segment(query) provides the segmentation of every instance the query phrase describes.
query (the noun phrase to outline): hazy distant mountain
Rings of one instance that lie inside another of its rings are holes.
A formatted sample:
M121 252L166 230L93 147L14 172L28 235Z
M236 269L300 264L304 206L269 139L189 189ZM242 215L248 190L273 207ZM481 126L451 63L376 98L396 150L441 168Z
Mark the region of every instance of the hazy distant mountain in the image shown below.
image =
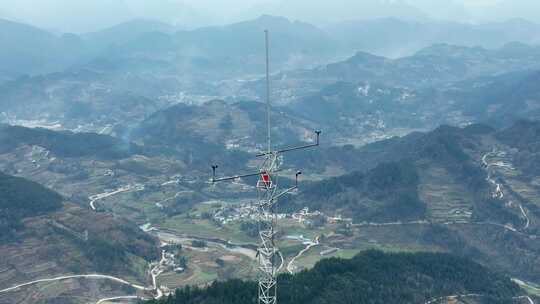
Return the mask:
M121 45L136 39L143 34L156 32L167 33L169 34L174 32L176 28L169 24L153 20L137 19L129 21L98 31L82 35L83 38L89 40L93 47L107 48L113 45Z
M534 69L540 67L540 47L530 46L519 43L511 43L494 50L477 47L467 47L445 44L436 44L422 49L411 56L395 59L388 59L361 52L345 61L328 65L317 72L327 77L331 75L341 80L354 81L360 80L381 82L404 86L427 86L487 75L496 75L511 71Z
M340 49L333 39L323 31L309 24L301 22L293 22L283 17L263 16L257 19L219 27L210 27L202 28L191 31L180 31L175 35L175 39L179 45L180 53L185 56L189 55L206 61L220 68L234 70L244 70L250 72L258 72L263 71L264 55L264 40L263 31L269 29L271 37L271 57L274 70L278 68L292 69L296 67L311 66L330 58Z
M13 21L15 17L22 22L30 23L42 28L54 29L60 32L86 33L99 31L104 28L128 21L132 19L141 18L155 20L184 27L192 28L216 22L215 14L209 13L204 9L195 8L184 1L174 0L155 0L151 1L143 0L116 1L102 0L96 0L83 2L66 0L42 0L38 2L30 0L20 0L15 3L2 3L4 15L0 11L0 18L7 18Z
M346 44L349 48L391 57L400 57L412 54L418 50L433 44L443 43L467 46L479 46L487 48L497 48L507 43L516 41L531 44L540 44L540 25L520 19L514 19L498 23L491 23L475 25L462 23L430 21L410 21L394 18L379 19L343 22L324 28L334 38Z
M62 128L74 130L82 128L82 130L100 132L96 128L102 129L108 125L114 125L120 122L130 124L134 124L159 108L156 101L133 93L115 82L115 77L111 74L96 72L85 69L80 69L67 72L50 74L43 76L23 77L0 84L0 103L3 107L1 121L16 124L21 120L59 124ZM131 111L125 111L127 107Z
M175 26L151 20L137 19L102 30L80 36L69 34L58 36L30 26L8 21L0 21L0 37L9 43L1 52L3 63L0 69L0 78L28 73L43 73L62 70L73 65L91 62L96 58L102 61L112 61L128 70L145 69L150 66L167 67L176 74L206 74L220 80L223 75L234 76L257 73L264 70L264 40L262 31L267 28L271 33L273 71L284 69L288 70L316 66L358 51L367 51L394 56L411 53L434 43L446 43L460 45L480 45L486 47L498 47L509 41L521 41L532 43L540 41L538 24L513 19L505 23L474 25L450 23L407 21L392 18L343 23L329 27L323 30L305 22L291 21L285 18L265 15L255 19L222 26L213 26L190 30L176 31Z
M435 43L493 48L514 41L520 41L528 43L540 43L539 25L521 20L511 20L507 22L478 25L451 23L408 21L392 18L343 23L322 30L308 23L289 20L285 18L265 15L255 19L223 26L212 26L186 31L173 32L173 27L157 22L139 20L126 23L98 32L83 36L94 42L89 44L94 47L115 45L114 49L103 52L101 58L120 61L130 58L137 60L129 65L135 68L139 66L136 61L143 63L150 59L160 61L169 66L178 69L177 73L189 71L193 74L209 71L209 76L215 77L216 72L232 75L240 75L248 73L259 73L263 70L264 56L264 43L262 31L268 29L271 33L273 70L282 69L291 70L296 68L313 67L344 55L360 51L365 51L392 56L410 54ZM479 65L478 61L487 58L475 58L474 65Z
M378 56L364 52L359 52L345 60L321 66L315 69L286 71L273 76L272 85L275 91L276 101L285 104L316 94L323 88L338 82L382 84L388 86L413 89L424 88L440 89L454 82L485 76L492 76L520 70L540 69L540 47L514 42L497 49L487 49L479 47L467 47L445 44L436 44L422 49L410 56L394 59ZM244 85L244 89L252 94L264 95L264 80L248 82Z
M256 19L223 26L213 26L189 30L182 30L172 33L168 30L164 31L146 31L160 26L142 26L137 22L123 25L116 29L91 34L95 36L109 37L104 41L125 41L105 50L96 59L89 64L89 68L95 68L94 62L108 62L118 70L129 72L135 71L140 72L156 69L170 77L180 81L194 79L203 76L199 81L220 81L224 79L241 77L264 72L265 53L264 30L269 29L271 37L271 48L272 70L288 69L289 70L302 67L311 67L331 61L343 48L323 31L307 23L290 21L284 17L263 16Z
M346 60L310 70L293 70L276 75L272 83L275 101L285 104L296 113L291 117L301 117L303 126L324 129L334 143L362 144L397 135L401 136L415 130L428 130L442 123L461 125L498 117L534 118L535 79L528 80L528 87L519 89L524 97L518 97L514 92L524 78L519 74L499 75L507 72L540 67L540 48L519 43L511 43L494 50L439 44L424 48L412 56L396 59L390 59L361 52ZM113 47L102 56L82 68L39 77L23 78L3 84L0 94L4 107L2 120L7 123L28 125L19 120L28 120L39 124L44 121L58 123L65 129L122 134L122 128L136 125L154 112L173 103L195 101L197 97L182 97L183 93L207 95L206 100L246 83L246 88L262 95L263 82L215 82L226 77L264 70L262 55L265 41L253 42L267 25L275 26L276 56L284 61L290 53L320 41L315 37L326 34L309 25L293 23L283 18L264 17L254 21L223 27L215 27L173 34L161 32L144 32L120 46ZM209 53L198 52L189 65L177 61L178 56L188 56L188 45L204 47ZM244 44L233 45L226 49L218 49L218 42L226 38L239 41L251 40L243 50ZM520 107L521 114L507 110L520 103L529 105ZM489 104L502 103L504 97L507 107L489 108ZM303 131L285 131L287 139L292 133L298 138ZM292 44L299 37L305 37L298 45ZM255 139L252 131L244 142ZM241 63L246 60L254 62L251 67ZM497 85L503 80L515 85ZM183 37L185 45L181 46L179 37ZM494 88L486 87L489 80ZM212 37L206 41L200 37Z
M147 19L157 20L166 23L179 27L192 29L198 27L214 23L216 18L215 14L208 11L187 3L187 1L155 0L151 2L144 0L132 0L124 2L133 16L132 18L141 17Z
M324 83L331 83L314 93L306 93L306 97L298 96L296 101L286 105L300 116L320 125L333 140L349 140L351 144L371 142L383 136L402 135L414 130L429 130L441 124L464 125L476 122L488 122L498 127L504 127L520 119L539 119L540 113L539 70L501 73L507 71L540 67L534 65L540 58L540 49L514 43L494 52L479 48L466 48L441 45L422 50L414 56L393 60L362 53L344 62L329 65L325 68L305 73L294 74L290 77L275 81L275 87L283 88L296 77L301 89L308 92Z
M540 20L540 3L535 0L502 0L493 2L488 5L478 5L474 12L477 17L481 19L488 18L492 20L498 20L506 18L514 18L518 17L536 21Z
M45 73L64 69L70 65L77 63L82 55L86 53L84 44L77 36L71 35L66 35L59 37L37 28L23 24L18 23L5 20L0 20L0 39L2 43L0 50L0 76L5 75L12 77L27 73Z
M298 19L307 21L316 24L326 24L342 20L365 19L372 19L390 17L394 17L413 20L427 18L426 14L417 8L402 1L388 1L372 0L354 1L346 0L324 1L317 1L301 0L289 1L280 0L271 2L264 2L258 5L243 14L247 17L261 13L285 16L292 19Z

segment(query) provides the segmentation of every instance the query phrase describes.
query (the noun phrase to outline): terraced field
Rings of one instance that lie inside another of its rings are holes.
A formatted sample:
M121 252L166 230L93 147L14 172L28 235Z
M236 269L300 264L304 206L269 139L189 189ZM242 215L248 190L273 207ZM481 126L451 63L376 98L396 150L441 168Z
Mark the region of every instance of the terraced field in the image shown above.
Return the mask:
M455 180L453 176L447 172L446 168L428 165L425 169L420 172L420 179L419 194L421 199L425 202L429 202L427 205L427 215L430 220L434 222L444 223L449 221L456 222L468 222L472 216L473 206L473 198L468 195L470 193L460 181Z

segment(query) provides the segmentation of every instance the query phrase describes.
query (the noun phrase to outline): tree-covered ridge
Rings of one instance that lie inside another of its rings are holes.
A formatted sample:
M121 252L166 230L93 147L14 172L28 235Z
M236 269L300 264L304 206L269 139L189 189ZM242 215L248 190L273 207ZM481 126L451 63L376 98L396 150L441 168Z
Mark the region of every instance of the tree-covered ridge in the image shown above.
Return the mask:
M376 218L380 220L393 221L406 219L413 220L424 218L425 205L419 198L416 190L419 182L417 170L411 162L402 161L400 162L384 163L367 172L356 172L338 177L314 183L304 186L305 190L298 196L290 196L280 201L280 206L291 211L299 210L304 206L308 206L313 209L328 212L342 211L345 215L359 221Z
M532 153L538 153L540 150L540 121L520 120L510 127L499 132L496 135L499 140L512 147L519 149L520 151L524 151Z
M460 294L480 294L485 296L484 303L510 303L512 297L519 295L519 287L508 278L493 272L470 260L442 253L385 253L378 251L366 251L349 260L334 258L323 260L312 269L301 272L295 275L284 274L279 277L279 302L285 304L302 304L306 303L329 304L353 303L357 304L368 303L372 304L385 303L403 304L408 303L424 303L428 300L439 297ZM206 288L188 287L178 290L174 296L158 301L151 301L147 304L210 304L219 303L232 304L255 303L257 295L257 283L233 280L225 282L215 282Z
M482 125L472 125L465 128L442 126L430 132L424 133L414 133L401 138L395 138L357 148L353 147L330 151L323 151L316 155L324 162L338 156L351 161L345 165L353 173L310 183L303 183L301 192L292 199L285 198L278 203L289 211L296 211L306 206L330 214L339 214L351 218L357 222L366 221L377 222L404 221L430 219L426 211L432 201L423 196L421 190L426 183L435 182L430 178L426 178L426 173L430 170L439 170L445 172L454 179L472 196L478 196L478 201L484 201L484 192L489 186L485 180L485 172L479 160L473 157L476 150L486 149L478 146L481 138L496 133L492 128ZM331 160L326 163L340 164Z
M537 177L540 173L540 121L535 121L521 120L509 128L501 131L496 134L497 138L504 143L512 147L517 149L514 164L521 170L532 178Z
M119 158L126 157L134 153L140 152L140 147L130 143L125 143L120 140L110 136L91 133L58 132L40 128L34 129L16 126L0 125L0 151L10 151L22 144L42 146L56 155L64 157L78 157L93 156L105 158Z
M63 198L57 193L47 189L37 183L20 178L11 176L0 172L0 240L9 239L10 235L20 226L20 220L26 217L35 216L59 209L62 207Z

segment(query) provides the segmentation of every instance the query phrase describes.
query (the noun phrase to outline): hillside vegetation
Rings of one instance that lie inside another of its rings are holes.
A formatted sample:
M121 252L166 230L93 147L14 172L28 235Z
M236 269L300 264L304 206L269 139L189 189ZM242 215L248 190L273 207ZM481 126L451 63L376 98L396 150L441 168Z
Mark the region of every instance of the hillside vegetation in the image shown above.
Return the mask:
M16 126L0 125L0 152L6 152L11 151L21 144L32 145L37 145L51 151L56 155L64 157L75 157L94 156L100 158L120 158L128 156L133 153L140 152L140 148L133 144L129 143L124 143L120 140L110 136L91 133L56 132L51 130L38 128L34 129Z
M426 206L418 197L417 189L419 181L417 170L410 162L382 163L376 168L365 173L357 172L321 181L308 186L307 191L303 191L299 198L290 195L289 199L280 201L280 205L292 211L300 209L305 205L313 209L327 211L344 210L346 214L351 216L356 220L366 220L375 219L385 221L424 219Z
M344 303L369 304L388 303L423 303L433 298L458 294L480 294L485 296L482 303L510 303L512 297L519 295L519 288L507 278L491 271L471 261L446 254L428 253L407 254L403 253L395 254L384 253L377 251L366 251L349 260L333 258L320 261L313 269L294 275L282 275L279 279L279 302L284 304L325 303L339 304ZM234 280L226 282L216 282L206 288L187 287L176 292L175 296L159 301L151 301L147 304L208 304L221 303L232 304L255 303L257 295L257 283Z
M39 215L62 208L62 202L63 198L57 193L47 189L37 183L26 180L21 178L10 176L0 172L0 240L4 241L11 238L14 231L20 228L20 220L27 217Z
M0 254L3 258L0 262L0 289L7 288L19 283L66 274L104 273L122 277L132 278L136 282L146 282L146 272L138 267L159 258L159 254L157 240L141 231L137 226L124 220L91 212L65 200L61 195L35 182L5 174L0 172ZM44 303L45 299L54 295L42 295L39 288L28 287L21 290L20 296L31 298L36 300L24 300L24 303ZM12 303L19 302L19 295L15 293L0 294L0 303ZM72 286L64 289L65 293L78 288Z

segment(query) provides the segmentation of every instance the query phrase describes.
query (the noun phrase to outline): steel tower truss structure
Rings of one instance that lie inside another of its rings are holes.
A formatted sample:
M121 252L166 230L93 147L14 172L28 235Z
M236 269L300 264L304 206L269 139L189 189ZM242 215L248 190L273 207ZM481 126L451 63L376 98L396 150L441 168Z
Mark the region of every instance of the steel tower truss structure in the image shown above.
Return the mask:
M277 202L280 197L297 189L298 187L298 179L301 172L297 172L295 178L295 184L291 187L280 190L278 186L278 172L280 171L281 159L281 155L287 152L315 147L319 145L320 131L315 131L316 137L316 143L277 150L272 150L271 137L271 129L270 112L271 108L270 97L269 49L269 40L268 31L265 31L266 49L266 70L267 92L267 151L256 156L263 159L258 172L221 178L216 178L217 165L212 166L213 172L212 183L235 180L248 177L258 177L256 186L258 194L257 211L260 242L257 253L259 265L259 279L258 304L277 304L277 266L276 262L278 255L278 249L275 242L277 219L275 211L275 207Z

